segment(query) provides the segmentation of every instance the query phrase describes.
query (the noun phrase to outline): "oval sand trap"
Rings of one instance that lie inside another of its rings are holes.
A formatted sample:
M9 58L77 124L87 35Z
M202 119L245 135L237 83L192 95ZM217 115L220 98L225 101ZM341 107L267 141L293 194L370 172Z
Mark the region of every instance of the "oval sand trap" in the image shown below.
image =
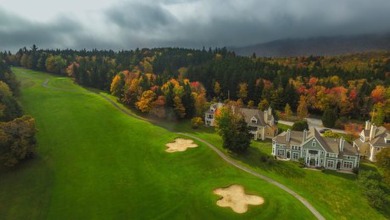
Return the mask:
M249 195L245 194L244 189L242 186L238 185L231 185L231 186L224 188L218 188L213 191L216 194L221 196L222 198L217 201L217 205L221 207L228 207L232 208L233 211L237 213L243 213L247 212L248 208L248 205L260 205L264 203L264 199L261 197L253 195Z
M193 143L193 140L189 139L176 138L174 142L166 144L167 147L166 152L172 153L175 152L179 152L186 151L188 147L189 148L193 148L198 147L198 145Z

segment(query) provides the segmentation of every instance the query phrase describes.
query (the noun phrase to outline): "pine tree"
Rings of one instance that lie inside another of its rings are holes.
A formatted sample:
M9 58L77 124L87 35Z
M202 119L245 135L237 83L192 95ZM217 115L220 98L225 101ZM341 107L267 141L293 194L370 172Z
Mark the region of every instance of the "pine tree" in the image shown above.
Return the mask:
M335 111L332 109L326 109L323 114L322 118L322 122L325 127L332 128L335 126L335 123L337 119L337 115Z

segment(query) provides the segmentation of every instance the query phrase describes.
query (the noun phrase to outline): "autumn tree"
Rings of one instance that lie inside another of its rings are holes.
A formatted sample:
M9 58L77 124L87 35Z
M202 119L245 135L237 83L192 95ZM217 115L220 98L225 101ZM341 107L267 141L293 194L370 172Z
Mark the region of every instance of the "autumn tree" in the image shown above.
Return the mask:
M175 96L173 100L174 102L174 111L177 117L181 119L185 117L186 113L186 110L182 103L182 101L180 97L179 96Z
M308 116L308 109L305 97L302 95L301 94L297 109L297 116L302 119L303 118L309 117Z
M244 102L245 102L248 95L248 84L246 83L240 83L238 86L238 97Z
M191 125L193 129L196 129L200 127L204 123L202 118L200 117L195 117L191 119Z
M0 122L0 161L6 166L14 166L21 161L32 156L35 150L35 143L36 145L35 134L36 130L35 125L35 121L32 117L28 116L23 116L23 117L12 120L14 121L4 122Z
M165 104L166 104L165 97L161 95L162 96L158 96L156 100L153 103L153 107L151 111L149 112L153 115L159 118L164 118L166 117L166 113Z
M253 108L254 106L254 101L253 100L249 100L247 105L249 108Z
M198 93L193 94L194 96L195 103L195 107L196 115L199 116L203 116L206 109L207 100L203 91L202 93L196 94Z
M66 64L66 60L61 57L62 56L56 55L54 56L49 56L46 60L45 67L46 65L46 70L49 72L57 74L62 74L65 72Z
M219 82L217 80L214 84L213 90L214 92L214 97L220 97L221 93L221 86Z
M266 108L267 110L269 106L269 102L265 99L262 99L260 103L258 105L258 109L262 111L266 110Z
M148 90L144 92L143 92L141 97L137 103L136 101L136 107L142 112L147 113L151 111L153 107L153 101L155 100L156 96L156 95L152 90Z
M1 81L0 82L0 121L9 121L22 115L22 109L21 107L14 97L12 92L9 87L5 82Z
M375 104L374 103L373 109L371 113L371 121L377 125L383 125L385 117L385 108L384 110L385 105L383 103L379 102Z
M125 83L124 78L126 77L121 73L119 74L117 74L113 79L111 84L110 89L111 94L117 97L121 97L123 95L123 91Z
M288 118L292 116L293 113L289 104L287 103L284 109L285 116Z
M373 89L371 93L371 97L374 102L374 103L383 102L385 97L386 90L384 86L380 85L379 85L374 88L376 89Z

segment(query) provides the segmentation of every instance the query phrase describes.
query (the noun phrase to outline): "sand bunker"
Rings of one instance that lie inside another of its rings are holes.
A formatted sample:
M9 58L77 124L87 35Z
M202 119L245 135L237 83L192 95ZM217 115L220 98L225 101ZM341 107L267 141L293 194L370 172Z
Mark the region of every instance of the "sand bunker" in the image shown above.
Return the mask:
M226 188L219 188L214 190L213 192L218 195L222 197L221 199L217 201L217 205L221 207L228 207L232 208L233 211L237 213L243 213L247 212L248 208L248 205L260 205L264 203L264 199L263 198L258 196L250 195L245 194L244 189L242 186L238 185L232 185Z
M193 148L198 147L198 145L193 143L193 140L187 139L178 138L174 140L176 141L175 142L166 144L167 147L166 152L172 153L175 152L179 152L186 151L188 147L189 148Z

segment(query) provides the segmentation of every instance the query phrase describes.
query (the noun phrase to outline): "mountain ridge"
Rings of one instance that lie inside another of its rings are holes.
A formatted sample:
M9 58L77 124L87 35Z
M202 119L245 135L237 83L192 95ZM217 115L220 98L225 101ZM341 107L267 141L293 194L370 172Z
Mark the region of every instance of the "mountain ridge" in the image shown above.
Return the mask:
M238 55L245 56L250 56L254 53L259 57L281 57L304 56L330 56L347 54L382 50L383 51L390 51L390 32L383 34L371 34L348 36L337 36L305 38L293 38L283 39L252 45L242 47L230 48L232 50Z

